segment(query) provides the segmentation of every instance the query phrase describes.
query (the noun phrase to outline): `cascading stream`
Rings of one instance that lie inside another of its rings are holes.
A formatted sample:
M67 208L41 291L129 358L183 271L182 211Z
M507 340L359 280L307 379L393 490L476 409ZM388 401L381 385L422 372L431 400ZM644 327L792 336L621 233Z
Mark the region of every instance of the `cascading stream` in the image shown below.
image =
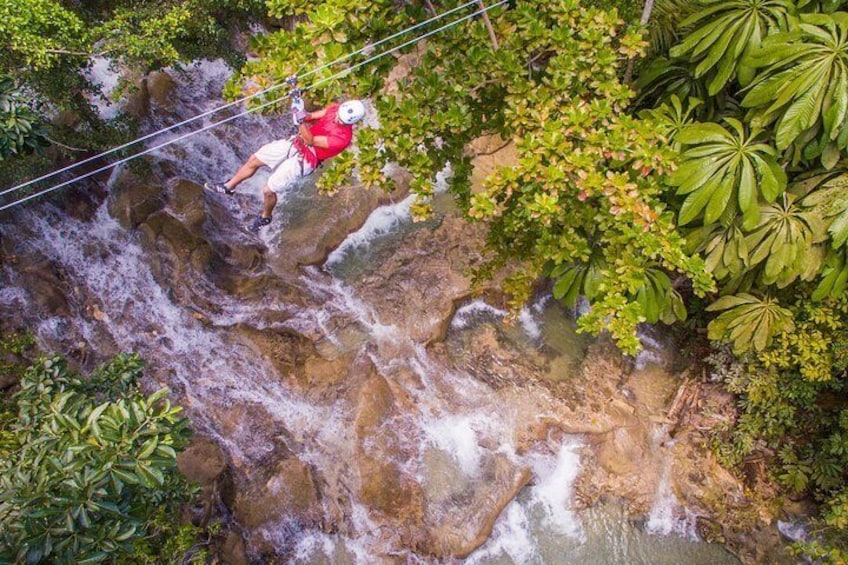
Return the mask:
M626 519L577 513L572 500L585 443L579 436L563 434L521 440L531 422L546 415L557 403L542 391L492 387L406 333L405 328L381 319L381 313L344 274L358 275L362 268L345 268L344 261L384 236L390 248L402 242L390 239L404 221L405 200L388 209L378 209L362 231L351 235L330 257L325 269L314 267L276 273L266 265L259 274L279 278L298 292L299 302L286 302L283 294L244 298L224 291L214 282L214 273L190 273L177 282L190 290L180 293L159 283L151 268L152 258L136 234L121 227L101 204L91 221L78 221L47 202L29 206L0 222L0 237L19 254L43 255L64 280L69 313L36 318L39 308L23 276L11 264L3 266L0 312L33 329L48 350L67 350L81 343L105 356L120 351L138 351L147 362L152 379L172 388L187 410L194 427L218 442L237 471L248 478L275 464L284 448L313 469L324 493L322 520L336 527L332 535L317 525L295 528L285 519L260 525L257 534L274 547L286 547L295 562L373 563L375 556L397 556L409 562L427 562L385 516L391 511L375 512L358 495L366 490L363 459L396 466L401 489L423 499L421 523L460 546L490 519L491 536L468 558L469 563L615 562L651 552L651 537L631 534ZM351 400L346 379L339 379L337 398L312 397L309 386L297 386L251 338L250 333L309 336L320 359L371 363L375 374L365 382L385 382L395 402L385 419L363 438L362 407ZM273 138L279 122L255 116L166 151L152 160L157 178L220 179L232 172L259 141ZM180 77L172 109L181 119L219 103L218 96L229 71L223 64L206 62ZM544 332L555 326L558 336L566 331L549 320L550 302L543 300L522 312L523 341L528 350L556 340ZM483 303L470 302L458 315L447 337L461 352L463 332L486 326L498 327L500 312ZM274 265L289 250L275 246L285 222L263 240L269 245L267 262ZM680 559L706 547L681 540L663 543ZM225 203L236 222L244 214L236 204L258 206L258 195ZM207 233L207 237L227 244L245 239L237 230ZM638 551L615 540L639 538ZM248 183L247 189L259 190L264 172ZM296 187L278 206L300 197ZM163 125L156 117L149 128ZM355 260L368 263L367 253Z

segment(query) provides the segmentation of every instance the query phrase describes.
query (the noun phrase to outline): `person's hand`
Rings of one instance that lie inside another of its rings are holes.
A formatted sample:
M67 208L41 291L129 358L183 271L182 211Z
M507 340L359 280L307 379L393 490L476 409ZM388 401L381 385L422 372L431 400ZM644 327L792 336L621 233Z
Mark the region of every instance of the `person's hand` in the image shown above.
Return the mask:
M311 132L305 124L301 123L298 127L298 136L306 145L311 145L312 139Z

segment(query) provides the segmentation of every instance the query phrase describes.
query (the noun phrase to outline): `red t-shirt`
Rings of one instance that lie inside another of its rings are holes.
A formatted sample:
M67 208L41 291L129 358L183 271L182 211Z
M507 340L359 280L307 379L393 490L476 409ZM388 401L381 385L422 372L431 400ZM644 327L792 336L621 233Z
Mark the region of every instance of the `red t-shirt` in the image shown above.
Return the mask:
M317 166L319 162L326 160L339 154L351 144L354 126L338 123L335 120L340 105L332 104L326 108L325 115L311 124L310 130L313 136L325 136L328 141L328 148L315 147L299 147L304 156L313 166Z

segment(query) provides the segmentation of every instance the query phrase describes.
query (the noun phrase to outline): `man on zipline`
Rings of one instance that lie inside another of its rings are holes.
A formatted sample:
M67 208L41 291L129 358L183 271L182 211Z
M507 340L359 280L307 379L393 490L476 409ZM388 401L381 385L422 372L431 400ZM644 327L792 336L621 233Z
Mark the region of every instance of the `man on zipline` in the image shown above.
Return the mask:
M351 100L340 104L332 104L321 110L302 114L297 134L290 138L277 140L262 146L242 165L231 179L223 183L205 183L206 190L233 196L238 185L255 174L260 167L267 166L273 171L263 189L263 211L247 228L257 234L261 228L270 224L273 210L277 202L277 194L282 192L293 182L312 173L322 162L339 154L351 144L353 133L353 125L365 116L365 106L360 100Z

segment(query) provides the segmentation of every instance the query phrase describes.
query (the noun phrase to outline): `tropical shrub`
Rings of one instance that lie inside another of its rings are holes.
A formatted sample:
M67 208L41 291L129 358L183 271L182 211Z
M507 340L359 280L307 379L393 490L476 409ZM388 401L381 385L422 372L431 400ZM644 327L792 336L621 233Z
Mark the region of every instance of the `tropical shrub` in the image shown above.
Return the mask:
M679 44L671 48L669 52L672 57L678 58L685 57L694 67L694 77L699 78L709 74L707 83L709 96L715 95L725 87L730 79L739 74L741 83L750 80L750 69L744 65L744 57L759 45L767 33L786 29L790 17L795 11L794 4L788 0L700 0L700 9L680 23L681 28L693 28L683 38Z
M755 128L775 125L775 143L779 150L791 148L792 164L818 159L827 170L834 167L848 146L848 41L848 13L838 12L831 14L801 14L800 21L787 32L771 35L763 40L761 45L747 54L746 63L759 72L745 92L741 105L750 109L747 117Z
M739 395L740 413L734 426L716 431L716 449L724 462L734 467L766 450L775 455L771 468L774 478L795 496L808 494L821 504L821 515L812 521L808 542L795 545L796 552L830 563L840 563L845 558L848 541L848 522L846 518L846 493L848 489L848 404L844 399L848 361L848 341L845 337L848 320L848 300L845 296L821 303L812 303L799 294L786 310L794 321L792 331L781 333L755 355L749 354L736 361L716 354L711 358L715 366L714 373L722 378L729 389Z
M180 407L172 407L165 397L166 388L146 397L137 387L142 365L137 356L121 356L94 371L87 379L71 372L62 358L47 358L29 368L21 377L19 391L14 395L14 417L4 419L4 452L0 464L0 558L27 563L94 563L130 557L142 546L146 555L158 550L180 529L174 519L178 507L192 498L194 491L176 471L176 452L186 444L190 432L185 419L179 417ZM166 562L174 556L160 555L161 562ZM161 521L162 513L170 517L170 523Z
M0 77L0 161L13 155L28 154L38 150L48 144L46 137L47 133L41 118L26 102L24 98L11 79Z

